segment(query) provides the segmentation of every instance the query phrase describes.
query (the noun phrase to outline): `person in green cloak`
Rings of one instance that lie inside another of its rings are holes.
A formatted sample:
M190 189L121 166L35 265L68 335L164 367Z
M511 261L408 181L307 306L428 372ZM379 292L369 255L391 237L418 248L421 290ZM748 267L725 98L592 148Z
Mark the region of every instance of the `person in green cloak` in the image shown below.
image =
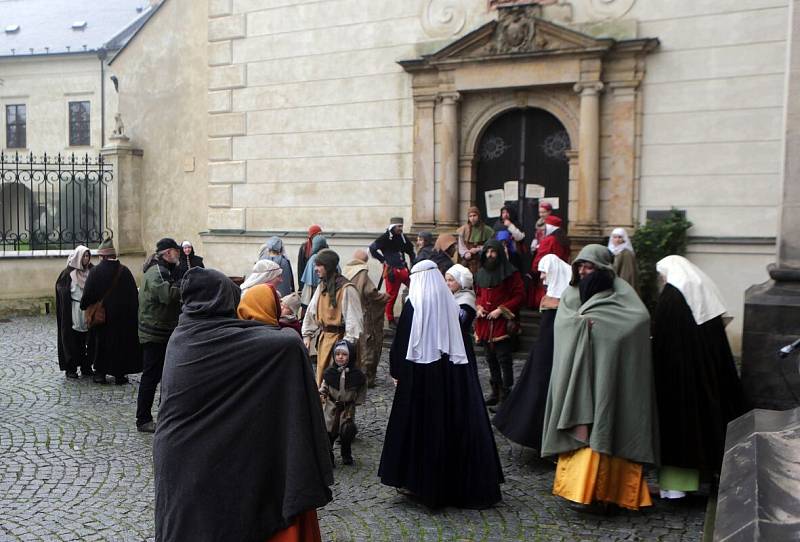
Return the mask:
M650 340L650 316L634 289L613 273L613 257L606 247L597 244L584 247L574 262L572 280L563 293L554 325L555 342L552 372L545 413L541 456L559 456L553 493L583 506L606 507L611 504L635 510L652 504L648 488L643 478L643 465L659 463L658 424Z

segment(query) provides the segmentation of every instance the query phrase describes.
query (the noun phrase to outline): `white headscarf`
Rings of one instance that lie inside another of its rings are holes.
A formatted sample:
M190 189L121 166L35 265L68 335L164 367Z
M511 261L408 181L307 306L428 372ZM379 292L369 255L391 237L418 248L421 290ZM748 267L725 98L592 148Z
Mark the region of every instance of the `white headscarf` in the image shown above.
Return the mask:
M475 309L476 307L476 296L473 287L473 276L470 270L461 264L455 264L445 272L452 276L461 287L461 289L453 294L458 305L467 305Z
M635 253L634 249L626 230L623 228L619 227L613 229L609 237L608 248L615 256L628 249L630 252ZM624 242L619 245L614 244L613 239L614 235L622 236Z
M70 276L72 281L78 284L80 288L84 288L86 279L89 271L87 266L85 269L82 265L82 261L83 255L87 252L91 252L89 248L83 245L78 245L69 256L67 262L67 266L71 268Z
M559 229L559 227L554 225L549 224L545 224L544 228L545 232L545 236L550 235L554 232Z
M243 293L248 289L259 284L268 284L272 282L282 275L282 269L278 264L270 260L260 260L254 264L252 273L251 273L240 287Z
M555 298L561 298L563 292L569 284L572 277L572 269L570 265L565 262L555 254L546 254L540 261L538 265L538 271L546 273L546 277L544 283L547 287L546 295Z
M675 255L671 255L664 258L656 264L657 271L665 278L666 282L679 290L685 299L697 324L700 325L726 312L721 293L714 282L701 270L684 257Z
M443 354L448 354L450 361L454 364L464 364L468 363L459 322L459 308L454 297L448 288L435 263L429 260L424 260L414 265L411 271L409 293L408 297L414 310L406 357L410 362L426 364L439 360Z
M393 239L395 235L393 231L395 227L399 226L403 226L403 223L393 223L388 225L387 232L390 240L392 240ZM403 243L406 243L406 239L403 233L401 233L400 236Z

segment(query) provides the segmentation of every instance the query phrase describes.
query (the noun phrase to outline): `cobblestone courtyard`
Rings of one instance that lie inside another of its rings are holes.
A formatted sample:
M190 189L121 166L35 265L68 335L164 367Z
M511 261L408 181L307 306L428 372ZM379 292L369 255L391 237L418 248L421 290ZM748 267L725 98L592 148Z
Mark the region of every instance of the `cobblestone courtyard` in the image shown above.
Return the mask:
M137 541L153 539L152 436L138 433L133 425L138 377L134 376L128 386L94 385L90 379L67 381L56 365L55 317L26 317L0 323L0 540L116 540ZM449 509L432 513L379 483L376 473L393 391L388 375L380 372L378 388L370 391L367 404L358 413L360 433L354 445L355 467L342 467L337 457L333 502L319 512L324 541L464 540L577 541L699 541L702 537L705 503L699 499L685 503L656 502L652 509L639 513L624 513L608 518L588 516L573 511L550 494L554 468L498 437L497 442L506 478L503 488L504 502L492 509L480 511Z

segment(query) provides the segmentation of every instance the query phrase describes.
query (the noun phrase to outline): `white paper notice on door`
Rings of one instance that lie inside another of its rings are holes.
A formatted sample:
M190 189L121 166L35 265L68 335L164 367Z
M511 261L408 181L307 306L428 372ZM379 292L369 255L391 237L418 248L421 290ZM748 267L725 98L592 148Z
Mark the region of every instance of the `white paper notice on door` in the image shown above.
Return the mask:
M519 192L518 181L508 181L504 183L504 201L517 201Z
M527 184L525 188L525 198L536 199L541 199L545 197L545 187L541 185L535 184Z
M501 208L504 206L504 189L497 189L484 192L485 197L486 211L488 218L500 217Z
M545 198L542 198L539 200L539 204L548 203L551 205L553 210L555 210L559 209L559 197L549 197Z

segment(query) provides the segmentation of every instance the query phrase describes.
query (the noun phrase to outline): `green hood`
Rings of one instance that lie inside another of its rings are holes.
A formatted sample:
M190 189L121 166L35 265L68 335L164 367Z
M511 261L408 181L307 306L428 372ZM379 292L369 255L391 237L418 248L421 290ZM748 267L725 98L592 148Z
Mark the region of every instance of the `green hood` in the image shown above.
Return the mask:
M613 267L613 255L605 246L597 244L589 244L584 247L572 263L572 279L570 282L571 287L577 285L579 281L578 268L579 262L583 261L593 263L597 269L605 269L615 275Z

